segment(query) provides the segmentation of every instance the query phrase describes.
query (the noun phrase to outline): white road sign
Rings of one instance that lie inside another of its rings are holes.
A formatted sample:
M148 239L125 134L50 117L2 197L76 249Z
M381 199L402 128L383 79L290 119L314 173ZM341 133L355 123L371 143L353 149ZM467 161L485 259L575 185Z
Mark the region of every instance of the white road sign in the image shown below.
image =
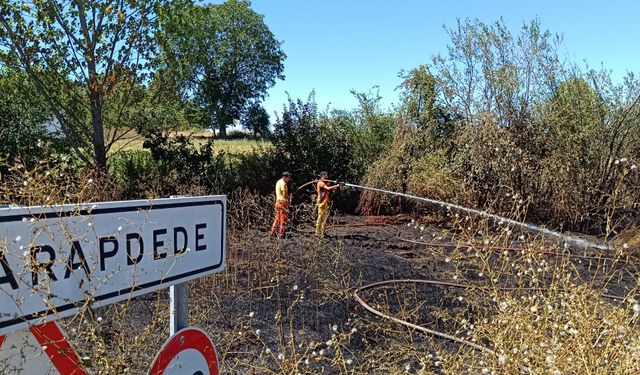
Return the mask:
M150 200L96 203L79 206L70 205L46 207L0 208L0 331L1 335L32 325L74 314L80 306L89 303L95 308L224 270L226 247L226 196L209 196Z

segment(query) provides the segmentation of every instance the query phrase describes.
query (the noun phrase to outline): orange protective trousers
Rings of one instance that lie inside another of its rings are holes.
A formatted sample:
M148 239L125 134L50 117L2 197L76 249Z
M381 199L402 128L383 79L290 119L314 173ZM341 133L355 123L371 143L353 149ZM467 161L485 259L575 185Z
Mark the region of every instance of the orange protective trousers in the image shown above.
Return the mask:
M275 206L275 218L269 235L273 235L277 232L280 237L284 236L287 225L288 220L289 206L289 201L277 200Z

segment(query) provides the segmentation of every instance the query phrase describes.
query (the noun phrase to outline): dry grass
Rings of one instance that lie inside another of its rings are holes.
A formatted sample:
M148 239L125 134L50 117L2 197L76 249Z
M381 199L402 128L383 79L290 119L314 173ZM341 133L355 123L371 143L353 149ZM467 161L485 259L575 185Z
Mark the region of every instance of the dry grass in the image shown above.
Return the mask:
M357 225L341 226L337 218L329 228L334 237L322 242L308 234L313 217L313 205L297 205L292 222L299 233L284 241L266 238L264 233L272 218L272 200L242 190L230 196L228 265L225 271L190 283L191 323L208 331L216 344L224 374L577 374L628 374L640 372L640 342L637 268L625 260L638 251L634 242L623 237L611 253L587 253L595 258L566 257L585 253L551 244L541 238L466 217L422 218L401 225L381 219L367 222L386 226L363 225L367 220L355 220ZM167 334L167 300L165 291L95 310L88 302L75 317L63 320L63 324L84 361L95 374L144 373ZM4 202L28 204L73 203L117 198L117 190L104 179L70 174L64 167L43 164L36 172L15 167L13 177L4 181L2 192ZM464 345L432 337L368 313L353 300L354 289L375 281L409 278L450 281L475 287L463 288L416 284L372 289L362 296L378 310L408 322L459 337L497 352L495 356ZM397 237L419 241L446 243L446 247L403 243ZM520 251L495 251L494 246L519 247ZM619 260L612 262L597 259L602 254ZM555 256L542 255L541 250L565 255Z

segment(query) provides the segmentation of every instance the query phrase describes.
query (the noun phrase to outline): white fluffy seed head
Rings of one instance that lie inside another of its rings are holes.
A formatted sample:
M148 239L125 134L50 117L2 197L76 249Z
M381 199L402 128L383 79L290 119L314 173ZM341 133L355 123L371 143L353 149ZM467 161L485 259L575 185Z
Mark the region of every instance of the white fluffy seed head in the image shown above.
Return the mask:
M550 354L546 356L546 362L550 365L554 364L555 360L555 357L552 355Z

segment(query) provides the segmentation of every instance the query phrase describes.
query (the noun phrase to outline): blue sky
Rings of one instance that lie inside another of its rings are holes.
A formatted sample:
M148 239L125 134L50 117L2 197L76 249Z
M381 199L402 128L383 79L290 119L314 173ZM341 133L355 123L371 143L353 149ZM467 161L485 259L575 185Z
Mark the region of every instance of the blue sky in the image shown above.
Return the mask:
M398 72L403 69L407 70L429 62L434 54L445 52L449 39L442 25L454 27L457 19L471 18L490 23L502 18L513 34L517 34L522 24L538 17L543 28L562 35L564 39L561 51L562 56L577 63L598 67L602 64L613 72L615 78L620 79L627 71L640 72L640 30L637 19L640 9L640 1L496 1L482 1L460 0L456 1L382 0L252 0L252 8L264 16L265 22L277 39L283 42L282 48L288 56L285 62L285 81L278 81L263 104L272 117L274 111L280 113L289 93L292 98L306 99L310 92L315 89L318 108L350 109L356 106L356 101L350 93L351 88L365 93L377 85L385 107L397 102L398 92L394 90L399 84Z

